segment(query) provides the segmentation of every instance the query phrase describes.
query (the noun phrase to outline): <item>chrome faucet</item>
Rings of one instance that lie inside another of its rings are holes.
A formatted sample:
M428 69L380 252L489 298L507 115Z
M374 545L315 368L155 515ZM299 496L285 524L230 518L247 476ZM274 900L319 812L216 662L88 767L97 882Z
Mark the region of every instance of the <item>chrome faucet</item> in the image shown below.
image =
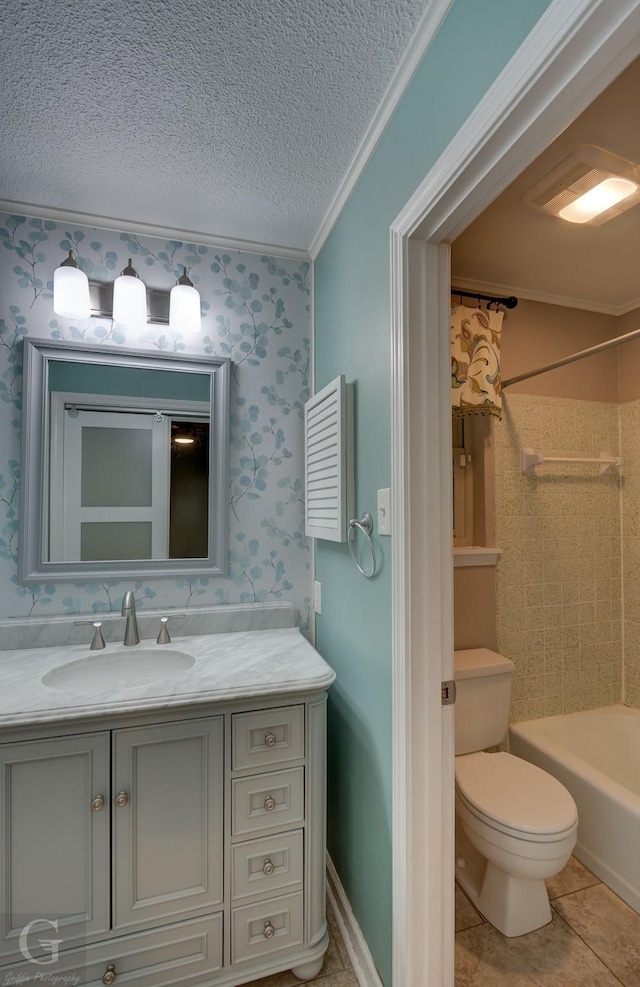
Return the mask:
M135 600L134 595L132 591L126 591L123 597L121 615L126 617L126 622L124 638L124 646L130 646L137 645L140 641L137 624Z

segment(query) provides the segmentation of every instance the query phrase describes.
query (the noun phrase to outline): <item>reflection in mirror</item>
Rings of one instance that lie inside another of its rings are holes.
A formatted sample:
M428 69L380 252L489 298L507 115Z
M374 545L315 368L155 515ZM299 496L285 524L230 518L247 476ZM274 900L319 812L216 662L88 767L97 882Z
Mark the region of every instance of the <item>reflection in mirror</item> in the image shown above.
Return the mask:
M228 446L228 360L214 360L204 363L197 358L90 347L77 348L54 341L25 340L23 458L25 469L21 580L67 578L84 574L177 574L198 571L223 572L226 539L225 468Z

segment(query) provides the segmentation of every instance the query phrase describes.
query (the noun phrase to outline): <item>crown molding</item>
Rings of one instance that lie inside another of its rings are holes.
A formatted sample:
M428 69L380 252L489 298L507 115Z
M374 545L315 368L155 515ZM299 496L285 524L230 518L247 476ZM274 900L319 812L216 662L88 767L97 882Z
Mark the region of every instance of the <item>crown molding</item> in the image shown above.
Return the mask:
M613 305L597 302L592 300L550 293L513 285L506 285L459 277L452 273L452 284L463 289L476 290L484 294L508 295L514 295L520 299L592 312L617 317L624 315L640 307L640 299L630 301L621 305Z
M12 214L28 216L58 222L68 222L99 229L104 229L163 239L176 239L180 241L212 246L227 249L256 253L309 262L312 258L307 250L223 236L197 231L175 229L158 225L112 217L100 216L46 206L0 199L0 211Z
M310 257L315 260L330 233L356 184L365 168L381 136L423 57L432 43L454 0L432 0L422 17L386 89L375 113L315 237L309 248Z
M619 317L626 315L640 308L640 298L632 300L617 310L616 315Z

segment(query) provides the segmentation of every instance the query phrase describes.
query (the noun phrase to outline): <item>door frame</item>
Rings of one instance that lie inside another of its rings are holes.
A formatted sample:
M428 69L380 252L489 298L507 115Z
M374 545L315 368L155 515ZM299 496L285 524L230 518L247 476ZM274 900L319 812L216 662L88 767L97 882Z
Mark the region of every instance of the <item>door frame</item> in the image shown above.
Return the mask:
M640 0L554 0L392 224L390 234L392 423L393 717L393 987L450 987L454 981L453 864L454 783L452 707L441 706L441 682L452 677L453 627L451 477L449 383L450 244L640 52Z

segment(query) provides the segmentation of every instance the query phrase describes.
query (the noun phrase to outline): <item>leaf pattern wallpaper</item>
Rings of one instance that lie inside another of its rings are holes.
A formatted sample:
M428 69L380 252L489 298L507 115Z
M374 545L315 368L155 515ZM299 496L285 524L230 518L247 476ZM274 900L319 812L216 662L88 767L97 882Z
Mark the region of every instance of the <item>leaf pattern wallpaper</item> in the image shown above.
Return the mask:
M225 577L140 580L134 582L137 607L158 608L291 600L298 608L300 627L309 627L309 554L303 524L303 406L309 394L310 271L308 263L245 252L84 227L0 213L0 617L88 614L118 609L124 589L132 588L130 580L17 585L17 570L23 337L30 336L150 350L230 357L232 366L229 484L229 568ZM171 334L167 327L150 325L140 333L124 331L109 319L66 320L55 316L52 306L53 273L70 248L90 279L113 281L130 258L147 287L170 289L185 268L202 298L203 329L196 337Z

